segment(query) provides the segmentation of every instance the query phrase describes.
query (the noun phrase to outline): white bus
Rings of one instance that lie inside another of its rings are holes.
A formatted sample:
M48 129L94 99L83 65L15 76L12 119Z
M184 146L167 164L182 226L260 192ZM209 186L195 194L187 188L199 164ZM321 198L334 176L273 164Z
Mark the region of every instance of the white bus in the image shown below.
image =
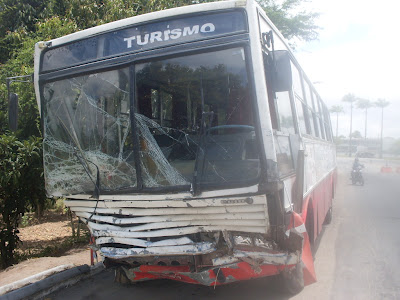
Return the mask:
M330 220L336 173L335 148L332 142L331 124L327 108L294 57L283 37L254 0L240 0L191 5L132 17L78 32L46 42L37 42L35 50L35 88L43 125L45 178L48 197L66 197L65 203L87 225L106 267L115 267L118 281L136 281L164 278L205 285L217 285L253 278L281 274L289 290L296 291L315 280L311 248L324 223Z

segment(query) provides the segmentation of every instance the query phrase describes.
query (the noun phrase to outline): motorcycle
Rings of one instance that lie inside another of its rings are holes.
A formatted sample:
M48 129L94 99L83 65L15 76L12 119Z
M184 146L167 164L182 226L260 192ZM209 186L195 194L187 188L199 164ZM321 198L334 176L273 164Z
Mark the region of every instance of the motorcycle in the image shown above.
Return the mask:
M358 166L354 168L353 168L351 172L351 180L353 185L361 184L359 185L363 186L364 185L364 181L361 170L362 170L362 166Z

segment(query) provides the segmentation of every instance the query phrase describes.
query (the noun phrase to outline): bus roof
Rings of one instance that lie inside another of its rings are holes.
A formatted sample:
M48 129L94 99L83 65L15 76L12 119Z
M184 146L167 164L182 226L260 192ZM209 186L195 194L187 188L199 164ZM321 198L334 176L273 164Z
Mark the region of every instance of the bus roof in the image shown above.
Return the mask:
M247 0L229 0L227 1L220 1L209 3L205 3L185 6L163 10L135 16L127 18L79 31L59 38L58 38L45 42L38 42L40 46L45 48L48 44L53 47L90 37L110 31L155 20L168 18L176 16L201 12L228 9L230 8L245 7Z

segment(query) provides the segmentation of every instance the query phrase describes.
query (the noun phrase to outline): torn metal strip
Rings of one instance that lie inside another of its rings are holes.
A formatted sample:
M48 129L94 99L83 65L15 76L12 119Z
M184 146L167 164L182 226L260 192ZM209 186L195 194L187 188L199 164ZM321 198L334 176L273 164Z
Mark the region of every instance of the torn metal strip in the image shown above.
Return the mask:
M193 199L192 193L187 192L180 192L182 193L177 193L172 196L167 195L163 194L143 194L135 195L137 194L123 195L100 195L99 200L114 200L118 201L133 200L131 201L141 200L145 201L146 200L162 200L160 201L179 199L177 200ZM258 184L247 187L208 191L203 191L201 195L201 200L215 197L231 197L239 195L244 195L257 193L259 190ZM67 196L68 199L87 200L91 200L91 195L87 194L72 194Z
M83 212L76 212L76 215L84 219L90 219L92 220L115 225L141 224L145 223L166 222L186 221L205 220L262 220L263 223L265 223L265 218L264 213L254 213L218 214L196 215L189 214L187 215L176 215L158 216L146 217L124 218L120 218L116 216L112 216L92 215L91 213Z
M247 213L265 211L266 207L263 205L252 205L250 206L236 206L216 207L194 208L158 208L141 209L129 208L97 208L95 213L102 214L110 214L132 216L142 216L173 215L196 214L211 214L215 213L219 214L234 213ZM90 207L80 207L70 206L71 210L75 212L87 212L92 213L94 209Z
M179 255L188 254L193 255L210 253L216 250L214 243L203 242L201 243L197 243L193 245L189 245L162 247L133 248L125 249L109 247L104 247L100 248L101 253L106 257L115 258L126 258L134 256L142 256L165 255Z
M197 233L204 232L216 232L221 230L221 226L195 226L191 227L187 227L170 229L165 229L149 231L132 232L122 231L108 230L96 229L92 229L93 235L96 237L116 237L139 238L164 237L173 236L177 236ZM231 231L241 231L259 233L267 233L266 228L262 227L224 226L225 229Z
M172 228L192 226L220 226L222 227L227 226L262 227L267 225L264 220L192 220L188 221L176 221L166 222L150 223L143 225L132 226L126 227L120 227L115 225L92 223L91 221L89 226L93 229L100 230L114 230L128 232L132 232L150 230ZM82 219L88 223L89 219Z
M242 197L215 199L186 199L170 200L166 199L161 201L155 200L119 200L99 199L97 207L102 208L173 208L182 208L191 207L195 208L208 207L242 206L259 205L266 205L266 196L253 196L251 197ZM65 200L64 202L66 206L83 207L93 207L96 205L96 201L90 200Z
M261 252L243 251L237 250L235 249L233 253L234 253L234 257L239 258L246 258L246 257L257 260L262 260L263 264L282 265L289 265L296 264L300 262L300 253L277 253Z
M101 237L95 240L97 245L106 244L111 244L115 243L136 246L148 248L146 247L157 247L172 246L187 245L194 244L194 243L190 238L186 237L184 237L176 239L168 239L160 241L155 242L151 242L146 240L131 238L105 237Z

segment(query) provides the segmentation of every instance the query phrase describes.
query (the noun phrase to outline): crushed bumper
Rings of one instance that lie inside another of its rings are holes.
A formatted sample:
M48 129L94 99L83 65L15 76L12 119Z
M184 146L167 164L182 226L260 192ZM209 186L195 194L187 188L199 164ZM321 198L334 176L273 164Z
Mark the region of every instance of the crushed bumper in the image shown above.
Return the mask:
M289 253L272 251L266 252L243 251L234 250L231 255L222 256L212 259L210 265L198 265L195 267L192 265L147 265L143 264L137 267L127 266L119 266L129 281L133 282L160 279L169 279L189 283L209 286L213 286L231 283L237 281L247 280L255 278L277 275L283 271L293 269L301 260L301 253L298 251L293 253Z
M303 286L310 284L316 281L312 255L308 235L305 229L304 223L300 215L293 213L291 217L290 225L286 231L284 245L285 251L280 250L271 242L254 237L243 235L222 233L225 248L197 255L189 253L172 256L160 255L154 256L154 253L149 257L145 255L138 256L134 255L129 257L117 255L107 258L106 262L110 261L110 265L117 264L128 280L132 282L160 279L169 279L188 283L215 286L243 280L276 275L282 272L286 274L299 274L293 270L300 270L299 280Z
M189 283L210 286L222 285L238 281L247 280L255 278L277 275L286 268L290 269L295 267L295 265L262 265L254 266L246 262L240 262L220 267L215 267L203 270L199 272L190 272L190 266L147 266L143 265L137 268L128 269L122 266L126 275L130 281L142 281L158 279L169 279Z

